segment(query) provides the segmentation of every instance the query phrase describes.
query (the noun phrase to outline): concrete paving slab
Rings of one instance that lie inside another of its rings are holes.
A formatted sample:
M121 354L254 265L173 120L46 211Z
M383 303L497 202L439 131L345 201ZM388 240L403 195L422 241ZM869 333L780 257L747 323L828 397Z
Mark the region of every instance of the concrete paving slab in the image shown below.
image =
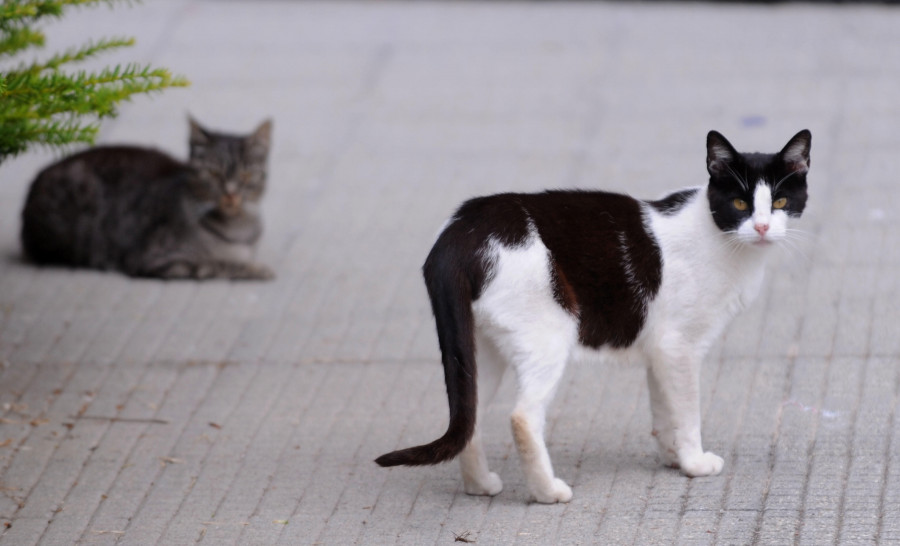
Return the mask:
M160 282L97 272L35 268L19 259L19 213L30 179L58 154L40 149L0 164L0 545L55 544L541 544L868 544L900 541L899 335L900 225L897 220L900 131L898 11L889 5L518 2L317 2L158 0L129 8L82 10L46 28L54 50L94 37L134 35L138 45L96 63L149 62L189 76L193 87L124 104L119 117L102 124L102 143L143 143L185 157L188 112L215 129L248 131L270 116L275 128L260 259L278 274L272 283ZM465 496L455 463L431 468L381 470L371 460L385 451L431 439L446 426L446 401L433 323L419 268L441 224L464 198L490 193L564 187L603 188L649 198L704 181L704 137L709 128L721 130L742 150L771 150L804 126L814 132L809 206L794 240L775 260L762 294L710 352L702 383L704 442L727 461L721 476L691 480L661 466L654 453L644 371L636 365L580 362L570 366L548 420L549 445L558 473L575 487L572 503L553 507L530 503L507 423L514 386L508 377L484 422L488 460L504 481L504 493L491 499Z

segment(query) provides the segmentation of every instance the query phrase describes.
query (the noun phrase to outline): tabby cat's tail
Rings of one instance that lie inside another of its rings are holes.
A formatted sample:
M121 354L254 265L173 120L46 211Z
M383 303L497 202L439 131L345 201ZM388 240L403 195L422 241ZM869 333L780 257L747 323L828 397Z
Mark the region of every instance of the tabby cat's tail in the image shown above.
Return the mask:
M474 320L471 306L474 294L480 287L472 286L480 281L478 271L466 271L472 268L479 268L478 264L471 263L472 257L445 242L446 229L425 261L423 272L435 319L443 366L449 406L449 425L444 435L431 443L387 453L377 458L374 462L384 467L403 465L415 466L436 464L452 459L464 449L474 432L477 406L474 327Z

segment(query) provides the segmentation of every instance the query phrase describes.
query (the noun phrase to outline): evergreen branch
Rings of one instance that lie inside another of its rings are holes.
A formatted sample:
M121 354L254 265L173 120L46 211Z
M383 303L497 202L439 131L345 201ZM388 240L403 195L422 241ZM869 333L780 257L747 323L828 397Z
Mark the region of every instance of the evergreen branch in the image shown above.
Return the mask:
M50 17L61 18L65 6L85 6L103 3L111 6L117 1L123 1L131 3L127 0L5 0L0 7L0 30L4 30L12 25L25 25L33 23L41 18Z
M103 52L110 50L134 45L135 41L133 38L115 38L111 39L102 39L95 42L92 41L82 47L68 49L64 53L55 55L43 63L36 63L29 67L29 72L36 73L45 70L55 70L63 64L82 61Z
M93 113L100 117L115 116L115 103L125 100L130 100L131 95L162 91L164 88L186 86L188 82L183 78L174 78L167 70L133 67L117 74L117 69L86 77L83 82L57 96L58 103L48 105L35 111L41 117L67 111L73 111L84 114ZM90 93L80 93L83 88L88 88Z
M73 74L67 74L56 71L45 74L36 74L29 72L12 72L6 78L6 89L0 97L5 101L18 101L23 102L32 100L37 96L50 96L61 97L78 96L101 90L105 86L123 82L145 81L148 85L148 91L170 87L184 87L190 84L184 77L174 76L166 69L153 69L149 65L142 67L135 64L129 64L123 69L118 65L112 68L105 68L98 73L87 73L83 71Z
M0 39L0 56L13 54L29 47L41 47L44 45L45 37L41 31L37 31L27 28L19 28L4 30Z
M76 119L62 120L45 120L5 124L0 134L0 158L15 155L24 151L33 145L49 147L63 147L75 143L92 143L96 137L99 128L96 123L85 125L80 124Z
M0 21L2 21L1 29L8 25L29 23L46 16L52 16L59 17L62 13L63 3L50 1L36 2L35 1L27 2L5 1L0 8Z
M110 50L133 45L132 38L113 38L95 41L55 54L45 61L24 64L14 69L0 69L0 159L23 152L32 146L63 147L73 143L93 143L98 131L100 119L117 115L116 105L134 95L159 92L166 88L188 86L189 82L182 76L173 76L168 70L133 64L105 68L99 71L66 73L60 67L91 58ZM132 4L133 0L3 0L0 10L0 58L14 54L27 48L44 46L44 33L28 26L43 17L61 17L65 7L121 3Z

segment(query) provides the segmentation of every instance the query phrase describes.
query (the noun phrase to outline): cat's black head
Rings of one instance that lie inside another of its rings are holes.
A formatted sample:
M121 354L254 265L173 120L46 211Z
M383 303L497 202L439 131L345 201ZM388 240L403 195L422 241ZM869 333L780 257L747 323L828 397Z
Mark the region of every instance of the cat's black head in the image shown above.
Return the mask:
M741 241L754 244L764 244L783 239L787 233L787 218L800 216L807 203L807 186L806 177L810 164L811 133L807 130L802 130L791 139L780 152L774 154L756 153L740 153L718 132L710 131L707 137L707 166L710 176L708 188L708 198L713 220L720 230L734 234Z
M271 120L265 120L251 135L241 136L224 134L210 131L202 127L194 119L189 119L190 129L190 163L197 175L192 182L192 193L199 200L205 201L214 206L217 213L228 217L240 214L248 207L254 207L264 192L267 176L267 161L271 138Z

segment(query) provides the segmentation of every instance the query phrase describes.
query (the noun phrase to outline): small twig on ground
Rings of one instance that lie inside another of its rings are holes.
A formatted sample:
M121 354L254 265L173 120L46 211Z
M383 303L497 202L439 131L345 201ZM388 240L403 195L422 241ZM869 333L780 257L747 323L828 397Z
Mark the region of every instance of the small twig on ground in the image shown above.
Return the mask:
M168 464L179 464L184 462L184 460L176 458L164 456L159 457L161 467L165 467Z

